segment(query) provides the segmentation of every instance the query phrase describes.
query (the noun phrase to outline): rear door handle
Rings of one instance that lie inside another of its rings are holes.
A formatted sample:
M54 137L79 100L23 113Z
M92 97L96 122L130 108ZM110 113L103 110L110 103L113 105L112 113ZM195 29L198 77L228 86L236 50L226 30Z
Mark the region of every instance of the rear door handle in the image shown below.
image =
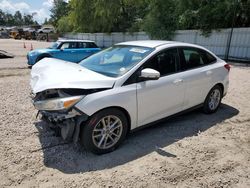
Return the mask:
M177 79L173 81L174 84L178 84L183 82L183 79Z

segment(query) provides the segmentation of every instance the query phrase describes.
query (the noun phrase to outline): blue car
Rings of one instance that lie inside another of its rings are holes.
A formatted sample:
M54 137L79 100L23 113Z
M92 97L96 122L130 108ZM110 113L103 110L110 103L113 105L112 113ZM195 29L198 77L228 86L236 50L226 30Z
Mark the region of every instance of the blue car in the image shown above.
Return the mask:
M44 49L38 49L31 51L27 54L28 64L28 65L32 66L33 65L40 60L46 57L51 57L61 59L67 61L78 63L79 62L83 59L101 50L93 41L85 40L58 40L58 41L52 44L51 47Z

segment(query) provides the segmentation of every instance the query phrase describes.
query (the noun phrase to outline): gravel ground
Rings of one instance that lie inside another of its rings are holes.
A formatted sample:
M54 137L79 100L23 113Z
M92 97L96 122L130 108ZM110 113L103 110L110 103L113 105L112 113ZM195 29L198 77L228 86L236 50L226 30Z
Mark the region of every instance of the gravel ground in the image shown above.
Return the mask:
M30 101L29 72L26 62L26 55L32 42L34 48L48 47L50 43L31 41L25 41L27 49L23 48L23 41L0 39L0 48L16 55L14 59L0 59L0 100L1 104L0 115L0 187L11 187L15 186L24 187L171 187L250 187L250 80L250 66L232 66L230 77L230 86L228 94L223 100L223 104L216 114L206 115L199 111L195 111L131 134L118 150L101 156L97 156L87 152L78 145L63 142L60 138L55 136L50 130L46 128L46 124L36 119L36 111Z

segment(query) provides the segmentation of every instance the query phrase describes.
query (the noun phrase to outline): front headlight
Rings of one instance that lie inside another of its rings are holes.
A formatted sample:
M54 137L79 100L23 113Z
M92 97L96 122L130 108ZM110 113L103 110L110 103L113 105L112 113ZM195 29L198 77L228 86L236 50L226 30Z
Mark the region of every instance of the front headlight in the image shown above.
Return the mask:
M73 96L75 97L70 97L60 98L50 99L41 101L37 101L33 103L36 109L39 110L51 111L62 110L67 109L71 107L81 100L84 96Z

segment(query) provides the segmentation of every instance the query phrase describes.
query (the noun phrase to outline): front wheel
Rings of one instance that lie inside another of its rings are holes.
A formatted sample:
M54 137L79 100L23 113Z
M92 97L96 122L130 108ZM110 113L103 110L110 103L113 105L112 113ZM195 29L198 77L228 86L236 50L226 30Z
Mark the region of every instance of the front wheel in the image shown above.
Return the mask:
M203 111L208 114L216 112L220 105L222 98L222 90L220 86L217 85L213 87L208 94L205 100L203 107Z
M90 119L87 123L81 130L81 142L87 150L89 150L94 153L97 154L102 154L110 152L116 149L121 143L125 138L128 128L128 124L127 119L123 112L118 109L107 109L102 111L101 111L92 116Z

